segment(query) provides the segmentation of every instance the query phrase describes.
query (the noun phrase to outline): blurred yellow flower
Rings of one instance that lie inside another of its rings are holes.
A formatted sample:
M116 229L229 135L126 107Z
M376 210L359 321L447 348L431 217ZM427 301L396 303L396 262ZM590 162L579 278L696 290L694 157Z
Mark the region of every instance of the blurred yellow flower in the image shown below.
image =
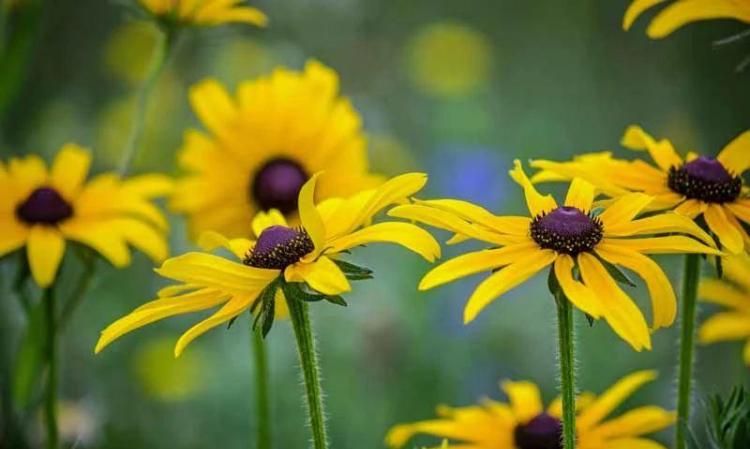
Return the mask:
M489 77L493 58L491 42L480 32L464 24L449 22L440 22L425 26L411 39L406 48L406 61L409 74L414 84L427 94L446 97L466 95L470 94L486 83Z
M604 318L616 333L638 351L651 348L650 331L638 306L618 284L612 273L618 265L632 270L644 279L651 297L653 314L653 330L668 326L674 322L676 311L676 298L669 280L658 264L645 255L651 254L682 253L722 254L714 248L712 238L690 219L673 213L638 219L639 213L652 201L652 197L639 193L625 195L613 202L599 214L592 213L595 190L593 185L576 177L571 184L564 205L560 207L552 196L539 194L524 172L518 159L510 175L523 188L531 217L497 216L474 204L452 199L422 201L409 205L398 206L388 212L390 216L414 220L454 232L453 242L471 238L492 244L495 248L464 254L437 266L424 277L419 286L420 290L427 290L470 275L491 270L492 274L478 286L469 299L464 312L464 322L471 322L487 305L551 265L560 287L572 304L595 319Z
M156 261L165 260L168 252L165 236L168 225L160 210L150 201L154 198L168 193L172 186L171 179L157 175L146 175L124 180L111 173L102 174L85 183L91 160L89 152L74 144L67 144L61 148L49 170L43 160L35 155L11 159L7 165L0 162L0 191L4 192L0 200L0 257L25 246L32 275L39 286L45 288L53 283L65 250L67 240L75 241L93 249L118 268L130 263L129 243Z
M386 445L396 449L403 447L414 435L423 434L449 439L457 443L444 444L443 447L459 449L562 449L561 398L557 399L544 409L539 389L535 384L526 381L516 382L505 381L502 385L510 404L487 399L477 406L454 408L443 406L437 407L438 419L394 426L386 437ZM642 436L667 428L675 422L675 414L657 406L645 406L634 409L612 419L605 420L615 409L644 384L655 379L656 375L653 371L640 371L625 377L600 396L589 393L580 394L577 401L577 449L666 449L662 445Z
M248 236L253 216L259 211L276 209L292 219L297 213L297 198L301 188L313 172L325 171L317 191L318 199L348 195L376 185L383 180L369 173L365 137L362 131L361 119L348 100L339 96L338 76L334 71L316 61L309 61L302 73L279 68L270 76L242 83L234 100L217 80L206 80L191 88L190 99L194 110L207 129L207 133L195 130L187 131L178 164L188 173L179 183L170 203L175 210L188 215L191 233L195 239L204 231L216 231L231 238Z
M750 23L750 2L746 0L675 0L657 14L650 24L647 30L648 36L654 39L663 38L685 25L694 22L715 19L735 19L743 22ZM639 16L647 10L666 1L664 0L634 0L627 9L623 21L623 29L628 30Z
M241 6L244 0L138 0L141 5L150 13L163 20L174 21L180 24L207 26L212 26L235 22L244 23L260 26L265 26L268 18L259 10L253 7Z
M716 314L704 322L699 331L699 339L704 344L709 344L724 341L745 340L744 357L745 363L750 365L750 256L743 254L724 258L722 263L724 276L723 280L713 279L704 279L700 286L699 295L703 300L731 309L729 311Z
M650 209L671 209L694 220L702 217L710 231L717 236L724 249L734 254L739 253L750 247L750 236L741 222L750 224L750 197L741 175L750 168L750 131L746 131L734 139L715 157L700 155L691 152L684 158L679 155L670 141L666 139L657 140L637 126L630 126L623 135L622 143L624 147L640 152L648 151L652 164L643 159L629 160L615 159L608 153L582 155L570 162L556 162L543 160L533 161L531 165L542 170L531 179L535 182L550 180L562 180L580 177L588 180L610 196L616 197L627 192L642 192L655 198Z
M291 287L301 294L305 288L315 292L312 297L339 303L343 301L338 295L352 290L349 281L369 278L371 273L352 269L353 265L339 260L339 256L354 247L377 242L397 243L431 261L440 256L440 247L430 234L413 224L400 222L371 223L372 218L386 207L403 201L422 189L427 179L425 174L411 173L392 178L376 189L361 192L347 199L333 198L314 205L317 174L300 189L299 204L301 227L291 228L279 212L260 213L252 224L258 241L242 238L229 240L217 233L210 233L201 239L204 245L221 246L232 252L241 263L206 253L190 253L167 260L157 272L180 283L161 290L158 299L142 306L104 329L95 349L97 353L120 336L146 325L168 317L222 306L218 312L181 335L175 348L175 355L179 356L190 342L207 331L232 319L247 310L253 311L260 305L263 314L273 316L280 285L285 296Z
M171 357L173 349L173 343L170 339L163 337L151 340L138 347L133 360L134 370L137 378L148 395L159 400L169 402L184 400L199 392L205 384L206 365L205 354L199 351L192 352L178 359Z

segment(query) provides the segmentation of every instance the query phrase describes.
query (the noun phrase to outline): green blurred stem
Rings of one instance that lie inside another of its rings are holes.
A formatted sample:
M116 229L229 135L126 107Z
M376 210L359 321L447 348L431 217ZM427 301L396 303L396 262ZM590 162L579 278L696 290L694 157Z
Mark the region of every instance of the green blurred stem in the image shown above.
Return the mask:
M45 420L47 440L47 449L58 449L58 434L57 413L58 409L57 398L58 379L57 350L57 330L56 309L54 287L50 287L44 290L43 298L45 310L46 338L45 353L48 366L48 372L45 399Z
M92 280L95 269L95 260L90 252L82 255L83 270L79 278L74 291L63 307L61 313L57 327L58 333L63 333L67 327L74 313L86 295Z
M319 375L319 367L315 348L315 344L308 312L308 304L297 297L288 293L293 289L284 289L297 344L305 385L310 425L313 433L313 449L328 449L325 423L325 416L323 404L323 395Z
M689 430L691 401L692 397L694 347L696 314L696 305L701 263L701 256L696 254L688 254L685 259L684 274L682 292L682 311L680 337L680 347L678 389L677 419L675 449L686 449Z
M266 350L261 328L254 331L251 331L253 340L254 349L256 394L257 406L257 436L255 449L271 449L270 411L269 388L269 379Z
M575 409L575 380L574 371L575 367L574 348L574 322L572 305L559 287L555 294L558 318L558 334L560 369L560 378L563 413L563 449L574 449L576 440Z
M165 67L174 46L176 38L176 31L171 28L162 27L160 31L151 61L145 78L138 91L132 124L130 133L125 145L119 167L119 174L124 177L128 172L141 144L143 131L150 98Z

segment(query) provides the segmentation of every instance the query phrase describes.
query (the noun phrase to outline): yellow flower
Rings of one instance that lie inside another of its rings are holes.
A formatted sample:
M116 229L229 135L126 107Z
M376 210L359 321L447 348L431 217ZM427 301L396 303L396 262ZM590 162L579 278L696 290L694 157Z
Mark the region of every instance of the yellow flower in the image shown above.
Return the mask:
M212 26L235 22L244 23L260 26L265 26L268 18L259 10L253 7L241 6L243 0L138 0L143 8L161 20L174 21L181 24L205 26Z
M663 38L685 25L694 22L713 19L735 19L743 22L750 23L750 3L746 0L676 0L660 12L652 21L647 30L648 36L654 39ZM627 9L623 21L623 29L628 30L639 16L647 10L666 0L634 0Z
M288 227L281 213L261 213L252 225L259 238L256 242L246 239L226 239L215 233L209 235L231 252L242 262L236 262L206 253L190 253L167 260L157 272L162 276L181 282L159 291L159 299L145 304L105 329L96 347L96 353L123 334L166 317L222 306L219 311L183 334L174 349L177 357L191 341L210 329L233 319L246 310L253 310L263 302L262 308L272 312L279 294L278 283L293 286L300 292L309 289L316 292L313 297L341 303L338 295L352 290L349 281L370 277L352 265L338 259L339 255L354 247L376 242L397 243L431 261L440 255L440 246L429 233L410 223L397 222L369 223L377 213L390 205L404 201L423 187L427 179L425 174L413 173L392 178L376 189L364 191L346 199L332 198L315 205L314 198L318 175L314 175L302 188L299 195L300 228Z
M611 273L621 266L637 273L647 283L652 303L654 329L672 325L676 314L676 298L668 279L661 268L645 254L684 253L721 254L707 245L713 245L711 237L690 220L677 214L664 214L638 219L638 215L653 199L641 193L628 194L618 199L598 214L593 214L594 186L578 178L571 183L564 206L560 207L550 195L542 196L526 176L519 161L515 161L515 168L509 173L524 190L531 217L511 216L497 216L473 204L456 200L432 200L396 207L389 212L390 216L411 219L457 233L451 242L472 238L492 244L493 248L461 255L433 269L420 281L419 290L427 290L469 275L492 270L492 274L478 286L469 299L464 312L464 322L470 322L491 302L551 265L558 283L572 304L594 318L604 318L618 335L639 351L651 347L650 332L642 313L627 293L622 290ZM687 234L702 240L705 244L684 235L658 236L667 233Z
M443 447L459 449L562 449L561 437L562 431L561 419L562 411L561 398L556 398L545 411L538 386L528 381L514 382L507 381L502 383L502 388L509 399L509 403L485 399L480 405L456 408L441 406L437 409L438 419L394 426L386 437L386 445L396 449L403 447L414 435L425 434L447 439L456 442ZM577 449L665 449L662 445L642 436L667 428L675 422L675 414L657 406L642 406L607 421L608 416L623 402L644 384L655 379L656 375L653 371L640 371L625 377L600 396L589 393L580 394L577 401Z
M348 195L375 186L383 180L369 174L365 139L361 127L361 119L348 100L338 95L338 77L334 71L312 60L301 73L279 68L270 76L241 84L234 100L216 80L206 80L191 89L190 99L196 113L208 129L209 134L193 130L187 132L179 160L181 166L188 174L179 184L171 203L175 210L188 214L193 238L208 230L219 232L229 237L247 237L253 216L259 211L277 209L292 219L296 215L298 193L311 174L325 170L317 191L318 199Z
M663 139L658 141L637 126L629 126L622 140L623 146L636 151L647 151L653 163L638 159L633 161L614 159L603 153L586 155L571 162L534 161L531 165L543 170L531 179L535 182L542 180L584 178L614 198L629 191L642 192L655 198L652 209L672 209L676 212L696 220L702 217L709 230L717 236L723 248L734 254L742 252L750 243L750 237L741 222L750 224L750 199L747 188L743 182L742 175L750 166L750 131L744 132L727 145L715 158L689 153L686 158L680 157L669 140Z
M724 276L724 280L712 279L706 279L701 282L699 296L704 300L727 308L732 311L719 313L707 320L701 327L699 333L699 338L702 343L709 344L721 341L747 340L744 350L744 361L750 366L750 256L743 254L725 258L722 263Z
M151 201L154 197L167 194L172 185L170 180L158 175L139 176L124 181L112 173L101 174L85 184L91 160L90 153L76 145L67 143L58 153L50 170L38 155L11 159L7 166L0 162L0 191L4 192L0 200L0 257L25 246L32 275L39 286L45 288L53 283L65 250L67 240L78 242L93 249L118 268L130 264L129 243L159 263L167 257L168 250L164 234L168 225L163 215Z

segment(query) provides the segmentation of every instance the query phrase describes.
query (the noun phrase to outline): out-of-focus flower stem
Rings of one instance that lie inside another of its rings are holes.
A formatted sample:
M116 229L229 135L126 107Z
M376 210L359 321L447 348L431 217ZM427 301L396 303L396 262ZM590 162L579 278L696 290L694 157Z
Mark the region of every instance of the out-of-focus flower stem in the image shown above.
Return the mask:
M680 349L678 387L677 421L675 439L675 449L686 449L690 418L690 410L692 395L694 346L696 313L696 305L701 263L700 255L688 254L685 259L684 274L682 292L682 309L680 339Z
M254 330L256 331L251 331L253 340L254 351L256 392L255 390L257 409L257 435L255 448L260 449L271 449L270 411L269 390L269 380L266 350L261 329Z
M47 378L45 400L45 421L47 441L47 449L57 449L59 444L58 426L57 417L58 406L57 399L58 380L57 347L57 325L54 286L45 289L43 297L45 312L46 335L45 354L47 361Z
M574 329L573 307L559 287L555 293L555 300L557 307L560 379L563 415L563 449L574 449L576 440L575 407L575 384Z

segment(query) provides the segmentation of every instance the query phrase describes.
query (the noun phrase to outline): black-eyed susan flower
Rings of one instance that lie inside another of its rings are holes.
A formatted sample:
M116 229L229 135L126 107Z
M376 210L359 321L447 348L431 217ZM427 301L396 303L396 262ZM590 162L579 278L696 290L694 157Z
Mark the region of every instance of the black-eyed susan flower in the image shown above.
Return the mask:
M415 173L395 177L375 189L364 191L347 199L335 198L314 205L317 175L306 182L299 193L300 227L289 227L280 213L263 214L255 223L258 239L222 239L221 243L236 256L237 262L207 253L190 253L167 260L156 272L180 283L159 291L160 298L138 308L105 329L96 347L96 353L124 334L166 317L220 307L215 314L185 332L177 343L174 354L179 355L192 340L214 327L231 320L245 311L261 307L261 315L272 318L279 287L283 285L282 294L288 293L290 288L312 300L321 299L341 303L339 295L352 290L349 281L370 277L371 273L340 260L341 254L354 247L377 242L397 243L431 261L440 255L440 247L430 234L413 224L401 222L370 223L375 214L392 204L402 202L421 189L426 182L426 175Z
M677 0L672 2L655 16L649 25L647 31L648 36L653 39L664 38L676 30L687 24L700 21L718 19L733 19L750 24L750 2L743 0ZM623 29L628 30L642 13L667 0L634 0L627 9L623 21Z
M348 196L363 189L375 187L382 179L369 174L365 137L362 132L361 118L347 99L339 96L338 76L333 70L315 61L309 61L302 73L279 68L272 75L241 84L234 99L216 80L203 81L191 89L190 98L194 110L208 131L188 130L179 158L180 165L187 173L179 184L171 203L174 209L188 216L192 233L196 238L204 231L216 231L231 238L248 236L253 218L258 211L276 209L296 222L298 193L314 172L326 171L320 180L316 195L319 200L336 196Z
M746 341L744 349L744 361L750 366L750 256L743 254L728 257L723 260L724 280L712 279L704 279L701 283L699 290L699 295L704 301L721 306L730 310L713 315L703 323L699 331L699 338L702 344L710 344L723 341L731 341L742 340Z
M415 435L421 434L450 439L448 447L458 449L562 449L561 436L561 401L558 397L545 410L539 389L534 383L525 381L515 382L506 381L501 384L509 403L486 399L479 405L455 408L440 406L437 410L439 418L431 420L399 425L392 428L385 439L389 447L397 449L403 447ZM582 393L577 400L577 449L666 449L660 444L644 436L665 429L675 422L675 414L657 406L642 406L613 418L608 418L616 408L642 386L655 379L656 375L653 371L640 371L625 377L599 396L589 393Z
M139 4L150 14L162 21L184 25L211 26L220 25L228 23L244 23L263 27L267 22L267 17L258 9L243 5L244 0L138 0Z
M167 223L161 212L152 202L152 198L168 193L172 185L170 179L157 175L146 175L124 180L112 173L102 174L86 182L91 160L90 153L75 144L67 144L61 148L49 170L41 158L35 155L10 159L7 165L0 163L0 189L3 193L0 203L0 257L25 246L31 272L37 284L44 289L54 282L66 248L66 241L76 242L91 248L117 267L124 267L130 263L129 244L140 250L156 261L164 261L168 252L165 237Z
M653 329L672 325L676 314L676 298L670 283L663 271L647 254L694 253L721 254L711 246L712 238L688 218L675 214L665 214L644 218L637 217L652 201L652 197L641 193L626 194L596 214L593 208L595 186L577 177L571 184L564 205L559 206L552 196L540 194L523 171L520 162L516 161L511 176L524 190L531 217L511 216L497 216L475 205L457 200L432 200L399 206L388 212L390 216L411 219L456 233L455 241L471 238L490 243L493 248L459 256L436 267L423 278L419 285L420 290L427 290L463 277L486 271L493 271L473 292L465 308L463 321L470 322L488 305L499 297L550 266L563 292L574 305L593 318L604 318L617 334L637 350L651 349L650 332L642 313L627 293L618 286L618 280L613 277L619 266L635 272L646 282L652 302ZM674 233L685 235L662 235Z
M669 209L696 220L702 217L707 227L719 240L724 249L735 254L743 251L750 242L750 237L743 224L750 224L750 197L741 175L750 167L750 131L746 131L734 139L716 156L689 153L683 159L668 139L657 140L637 126L630 126L626 131L622 140L623 146L632 150L648 153L651 161L615 159L606 153L584 155L570 162L533 161L532 166L543 170L531 180L584 178L610 196L616 197L628 191L641 192L654 197L651 209Z

